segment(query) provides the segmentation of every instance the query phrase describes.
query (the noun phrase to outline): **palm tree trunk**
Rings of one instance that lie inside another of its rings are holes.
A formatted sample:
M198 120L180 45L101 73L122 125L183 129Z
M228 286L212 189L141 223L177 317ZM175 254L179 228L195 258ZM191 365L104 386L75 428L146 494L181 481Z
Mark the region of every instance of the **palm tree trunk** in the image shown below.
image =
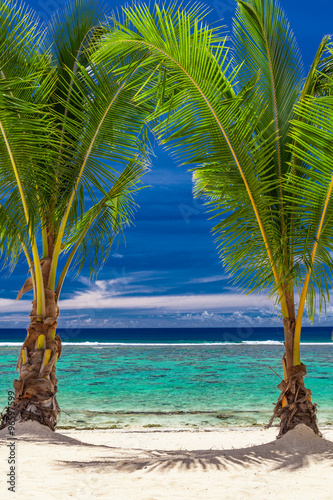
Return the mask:
M294 365L294 349L295 319L284 318L283 322L284 326L285 342L285 354L282 360L284 367L284 378L278 386L281 391L279 398L275 407L273 415L268 425L270 426L276 417L280 418L280 428L278 437L282 436L299 424L304 424L310 427L316 434L320 434L317 424L316 411L316 404L311 403L311 391L304 386L304 377L306 374L306 367L304 364Z
M56 397L57 390L56 363L61 353L61 338L56 334L57 320L59 313L55 292L45 287L45 318L37 317L37 305L35 300L30 315L31 321L25 341L21 349L17 365L19 372L19 379L14 381L15 399L10 408L6 410L2 417L0 428L8 426L10 418L14 416L16 421L34 420L55 430L59 408ZM43 266L44 283L46 284L50 265Z

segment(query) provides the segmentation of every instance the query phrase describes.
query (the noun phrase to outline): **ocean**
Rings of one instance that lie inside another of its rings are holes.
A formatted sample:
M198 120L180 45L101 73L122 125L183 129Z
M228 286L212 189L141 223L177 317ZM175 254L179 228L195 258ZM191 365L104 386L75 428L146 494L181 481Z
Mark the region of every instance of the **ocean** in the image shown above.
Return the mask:
M62 355L57 365L58 389L58 400L61 410L58 428L165 428L244 426L262 426L268 422L279 393L277 386L282 375L283 330L278 328L199 328L163 329L58 329L64 345ZM332 327L309 327L302 330L302 360L308 370L306 385L313 393L312 399L318 406L319 425L333 425L333 354ZM8 393L16 376L15 367L20 347L25 337L25 330L21 329L0 330L0 410L6 406Z

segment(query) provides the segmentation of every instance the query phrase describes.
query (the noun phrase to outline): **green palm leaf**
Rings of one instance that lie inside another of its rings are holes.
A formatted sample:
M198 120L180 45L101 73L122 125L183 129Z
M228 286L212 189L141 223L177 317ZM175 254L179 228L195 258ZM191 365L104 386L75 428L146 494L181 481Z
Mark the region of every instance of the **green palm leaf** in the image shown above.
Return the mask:
M1 134L0 151L1 200L0 223L2 227L11 220L11 230L3 231L0 245L5 257L16 261L24 246L33 250L36 269L41 277L40 256L52 259L49 287L54 288L59 257L64 248L81 251L81 265L91 251L92 273L96 272L99 261L107 257L96 251L97 243L105 242L105 250L109 249L117 233L121 232L133 215L135 185L145 169L145 151L149 144L145 139L145 119L150 109L146 105L138 109L132 101L137 89L129 85L129 77L116 75L110 64L97 67L89 60L89 47L96 42L103 31L101 24L107 12L106 6L99 3L82 0L67 5L62 14L56 14L44 33L40 34L33 14L11 2L3 2L0 12L1 33L7 30L8 37L0 42L7 47L0 54L0 66L4 69L0 83ZM122 184L124 190L119 196L117 206L110 206L110 186L114 190ZM116 65L125 66L125 59L119 57ZM82 233L89 220L89 230L82 238ZM134 170L138 176L130 189ZM42 237L42 252L37 248ZM43 287L40 279L40 296ZM131 165L141 165L140 169Z
M273 207L272 190L276 190L277 182L272 179L272 172L265 167L274 161L275 137L269 130L271 124L264 125L266 106L255 80L236 97L232 85L238 75L237 71L230 74L230 62L224 36L194 20L187 12L180 11L175 21L170 13L155 7L152 13L147 9L135 8L126 10L127 20L121 25L116 23L110 35L104 35L102 47L93 58L98 61L113 57L116 51L122 50L127 57L140 51L144 67L151 74L136 97L138 103L156 103L157 109L152 116L155 121L154 131L161 142L170 144L177 157L182 159L183 163L201 165L195 176L201 183L201 190L209 195L212 184L220 194L216 208L223 211L232 197L224 198L226 189L242 193L243 213L247 212L244 227L255 217L259 224L253 224L251 260L258 257L257 249L262 248L263 234L269 250L270 259L265 259L269 272L268 282L272 283L275 267L279 257L274 255L271 248L278 245L279 237L276 226L278 220ZM223 237L219 240L221 253L227 265L236 266L237 272L244 261L241 246L239 254L229 252L227 241ZM250 290L262 286L262 273L245 273ZM276 279L279 285L280 279L275 271ZM276 224L271 223L276 217Z

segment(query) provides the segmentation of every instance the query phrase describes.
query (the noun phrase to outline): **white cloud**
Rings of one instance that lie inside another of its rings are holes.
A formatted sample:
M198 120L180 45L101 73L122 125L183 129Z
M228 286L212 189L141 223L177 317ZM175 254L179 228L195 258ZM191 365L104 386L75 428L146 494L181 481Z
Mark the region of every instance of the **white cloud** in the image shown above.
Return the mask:
M61 301L59 305L61 309L163 309L170 309L175 311L218 310L232 310L242 308L272 308L273 303L264 296L260 295L220 294L172 295L129 296L112 296L104 287L98 286L98 288L84 292L77 293L74 298Z
M22 312L30 311L32 306L30 301L26 300L22 300L18 301L11 299L5 299L1 298L0 301L0 311L1 313ZM3 319L4 317L0 318Z
M230 279L228 276L218 275L214 275L216 276L210 276L199 278L192 279L187 282L189 284L196 284L209 283L221 281L226 281Z
M60 310L104 309L143 309L183 311L208 311L231 310L246 308L272 308L272 301L267 300L265 296L259 295L221 294L166 295L120 296L114 293L109 288L105 282L96 282L95 286L91 289L82 292L78 292L70 299L60 300L59 304ZM0 312L5 313L26 312L31 310L31 302L27 300L16 301L11 299L0 299Z
M116 253L112 254L113 259L114 258L121 259L123 258L123 255L118 253Z

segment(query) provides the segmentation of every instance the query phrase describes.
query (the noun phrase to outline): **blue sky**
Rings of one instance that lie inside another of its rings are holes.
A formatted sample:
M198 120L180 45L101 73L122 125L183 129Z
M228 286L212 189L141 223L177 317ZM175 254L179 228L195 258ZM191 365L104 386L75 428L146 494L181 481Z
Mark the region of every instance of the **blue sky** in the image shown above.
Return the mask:
M179 167L169 155L156 145L152 171L146 177L144 181L152 187L140 192L137 198L140 207L136 213L135 224L126 231L126 245L122 242L114 250L95 283L89 282L87 270L83 269L80 277L73 282L70 274L63 288L60 310L59 326L66 327L204 327L281 325L281 319L277 319L272 303L261 295L246 296L232 284L219 261L211 229L213 222L209 220L202 203L192 199L191 176L184 167ZM296 35L307 70L323 35L333 32L333 5L329 0L305 1L281 1ZM27 327L31 297L27 296L19 302L13 301L27 276L27 268L20 264L13 275L7 277L3 272L0 290L0 327ZM213 22L224 19L223 23L230 27L235 5L234 0L216 0L206 4L213 7L208 19ZM56 9L64 4L63 0L35 1L28 2L46 21ZM333 310L328 312L327 321L320 324L332 324ZM123 4L110 2L112 8Z

